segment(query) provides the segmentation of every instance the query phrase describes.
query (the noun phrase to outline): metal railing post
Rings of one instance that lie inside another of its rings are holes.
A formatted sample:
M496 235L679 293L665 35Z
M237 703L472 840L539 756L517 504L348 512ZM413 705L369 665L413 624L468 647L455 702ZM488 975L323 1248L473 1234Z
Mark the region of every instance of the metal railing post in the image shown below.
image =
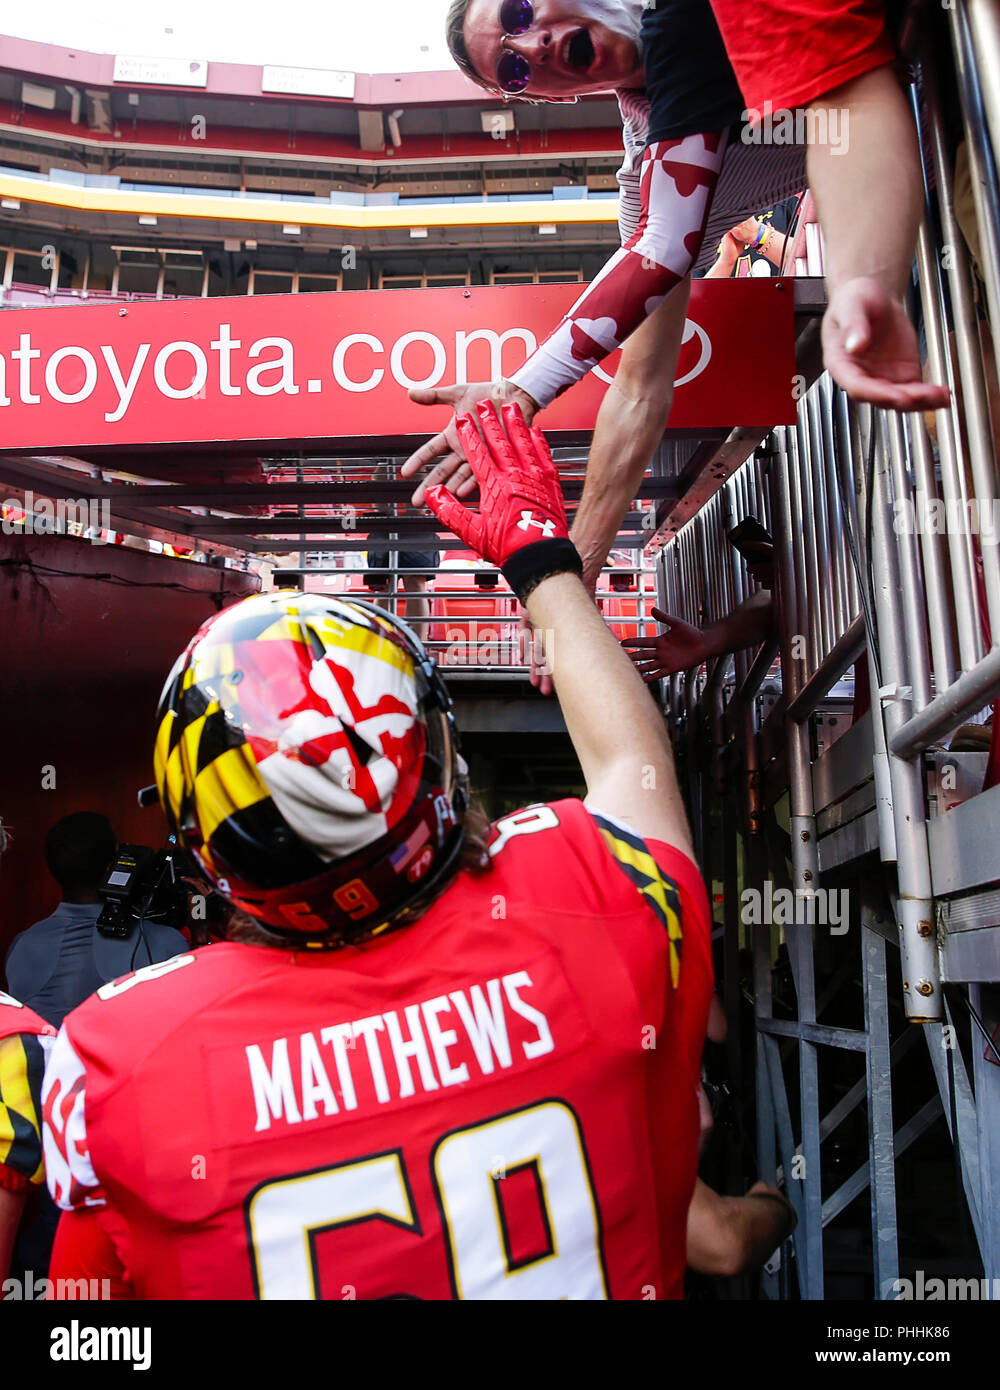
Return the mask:
M889 752L888 763L894 817L899 895L897 909L902 961L904 1007L908 1018L920 1022L938 1021L942 1016L942 998L933 921L933 909L922 764L919 759L908 762ZM907 669L906 633L915 629L923 614L910 612L906 604L914 597L901 592L898 556L889 519L889 475L885 452L876 448L873 478L871 553L881 686L873 686L872 719L883 721L888 746L895 730L907 720L912 682ZM901 597L906 615L901 623L898 607Z
M786 723L786 748L788 764L794 924L785 931L795 982L800 1022L816 1022L812 926L816 912L806 910L807 900L815 901L819 878L808 724ZM786 700L792 700L804 683L802 662L794 657L803 586L804 552L801 541L804 520L800 508L794 514L787 440L792 431L775 430L777 449L772 472L776 493L775 539L779 574L779 620L781 639L782 685ZM801 1146L804 1169L804 1231L795 1248L805 1255L803 1297L810 1299L823 1299L822 1213L818 1095L818 1068L815 1044L798 1039L800 1088Z

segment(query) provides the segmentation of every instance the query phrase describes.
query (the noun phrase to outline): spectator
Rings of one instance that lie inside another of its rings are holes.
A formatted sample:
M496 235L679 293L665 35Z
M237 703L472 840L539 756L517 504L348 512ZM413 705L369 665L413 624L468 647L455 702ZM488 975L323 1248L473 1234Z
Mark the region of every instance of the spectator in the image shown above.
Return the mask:
M745 600L726 616L700 629L679 618L654 607L651 615L666 628L655 637L631 637L624 639L623 645L645 681L649 683L694 668L715 657L760 645L774 630L775 615L771 592L762 588Z
M648 683L698 667L706 661L750 647L757 647L776 631L777 612L772 593L775 582L775 562L773 544L768 536L740 542L747 564L747 573L761 587L725 616L700 629L657 608L652 608L652 617L665 626L665 630L654 637L629 637L622 643L644 680Z
M793 234L792 230L803 199L798 196L785 200L767 211L746 219L729 230L723 237L716 262L706 273L704 278L727 278L768 277L793 271L789 263Z
M6 958L5 968L9 990L56 1029L71 1010L104 984L140 966L168 959L188 945L177 930L151 921L135 927L125 939L105 937L95 927L103 905L98 892L115 857L118 841L106 816L91 812L76 812L61 819L48 832L45 845L46 864L61 889L62 900L54 912L14 938Z
M761 111L808 108L810 134L846 124L848 139L809 145L809 177L826 237L829 302L823 325L824 362L835 378L854 398L901 410L945 406L948 388L922 382L917 337L903 305L923 201L917 141L911 112L892 70L893 56L881 6L811 3L793 7L714 0L663 0L642 10L641 43L649 114L639 227L512 380L413 391L413 399L465 411L485 396L518 402L529 420L648 321L659 320L643 344L648 367L665 378L661 392L628 395L626 450L593 449L573 532L590 580L598 573L664 426L681 340L689 274L697 255L732 125ZM456 0L449 19L448 38L459 65L486 89L542 99L592 90L595 83L631 90L638 78L610 15L635 19L635 5L564 0L508 0L498 8L488 0ZM404 477L434 464L413 500L421 502L426 486L448 481L460 496L474 490L453 422L406 460ZM865 191L877 186L894 212L889 219Z

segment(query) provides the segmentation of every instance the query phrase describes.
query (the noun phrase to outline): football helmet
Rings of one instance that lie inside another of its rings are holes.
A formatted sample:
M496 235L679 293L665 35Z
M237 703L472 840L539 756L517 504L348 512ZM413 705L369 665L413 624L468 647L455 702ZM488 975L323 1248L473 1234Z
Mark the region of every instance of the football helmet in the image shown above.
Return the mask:
M450 881L459 864L468 791L451 702L435 665L414 632L396 617L365 601L279 590L249 598L218 613L204 624L174 665L160 698L154 759L157 788L171 831L224 896L273 932L315 949L354 943L414 920Z

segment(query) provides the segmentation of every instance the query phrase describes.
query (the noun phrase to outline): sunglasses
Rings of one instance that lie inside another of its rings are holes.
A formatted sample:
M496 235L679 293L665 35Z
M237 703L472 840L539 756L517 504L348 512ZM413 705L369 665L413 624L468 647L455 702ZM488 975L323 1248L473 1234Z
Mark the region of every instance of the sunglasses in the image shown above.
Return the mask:
M513 94L523 91L529 84L531 75L530 64L520 53L503 50L496 64L496 81L502 91ZM514 37L526 33L534 24L534 9L532 0L502 0L499 11L499 23L505 37Z

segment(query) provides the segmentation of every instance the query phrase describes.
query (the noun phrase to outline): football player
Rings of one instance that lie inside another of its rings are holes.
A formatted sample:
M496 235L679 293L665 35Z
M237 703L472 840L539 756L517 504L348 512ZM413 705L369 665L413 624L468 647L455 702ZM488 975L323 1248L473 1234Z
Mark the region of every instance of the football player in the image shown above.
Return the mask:
M429 495L438 517L508 579L546 643L565 720L586 780L587 798L530 806L489 825L470 797L448 696L431 660L405 625L371 605L291 592L255 596L217 614L195 636L168 678L159 709L154 766L169 827L241 916L235 940L180 955L107 985L66 1019L45 1078L46 1156L51 1190L62 1211L52 1277L112 1277L119 1292L146 1298L662 1299L680 1297L700 1129L696 1091L711 985L710 918L660 712L584 590L551 454L515 407L483 406L460 427L482 491L476 515L441 487Z
M11 996L0 990L0 1284L9 1270L15 1240L28 1193L44 1181L40 1098L46 1055L56 1035L55 1029Z

